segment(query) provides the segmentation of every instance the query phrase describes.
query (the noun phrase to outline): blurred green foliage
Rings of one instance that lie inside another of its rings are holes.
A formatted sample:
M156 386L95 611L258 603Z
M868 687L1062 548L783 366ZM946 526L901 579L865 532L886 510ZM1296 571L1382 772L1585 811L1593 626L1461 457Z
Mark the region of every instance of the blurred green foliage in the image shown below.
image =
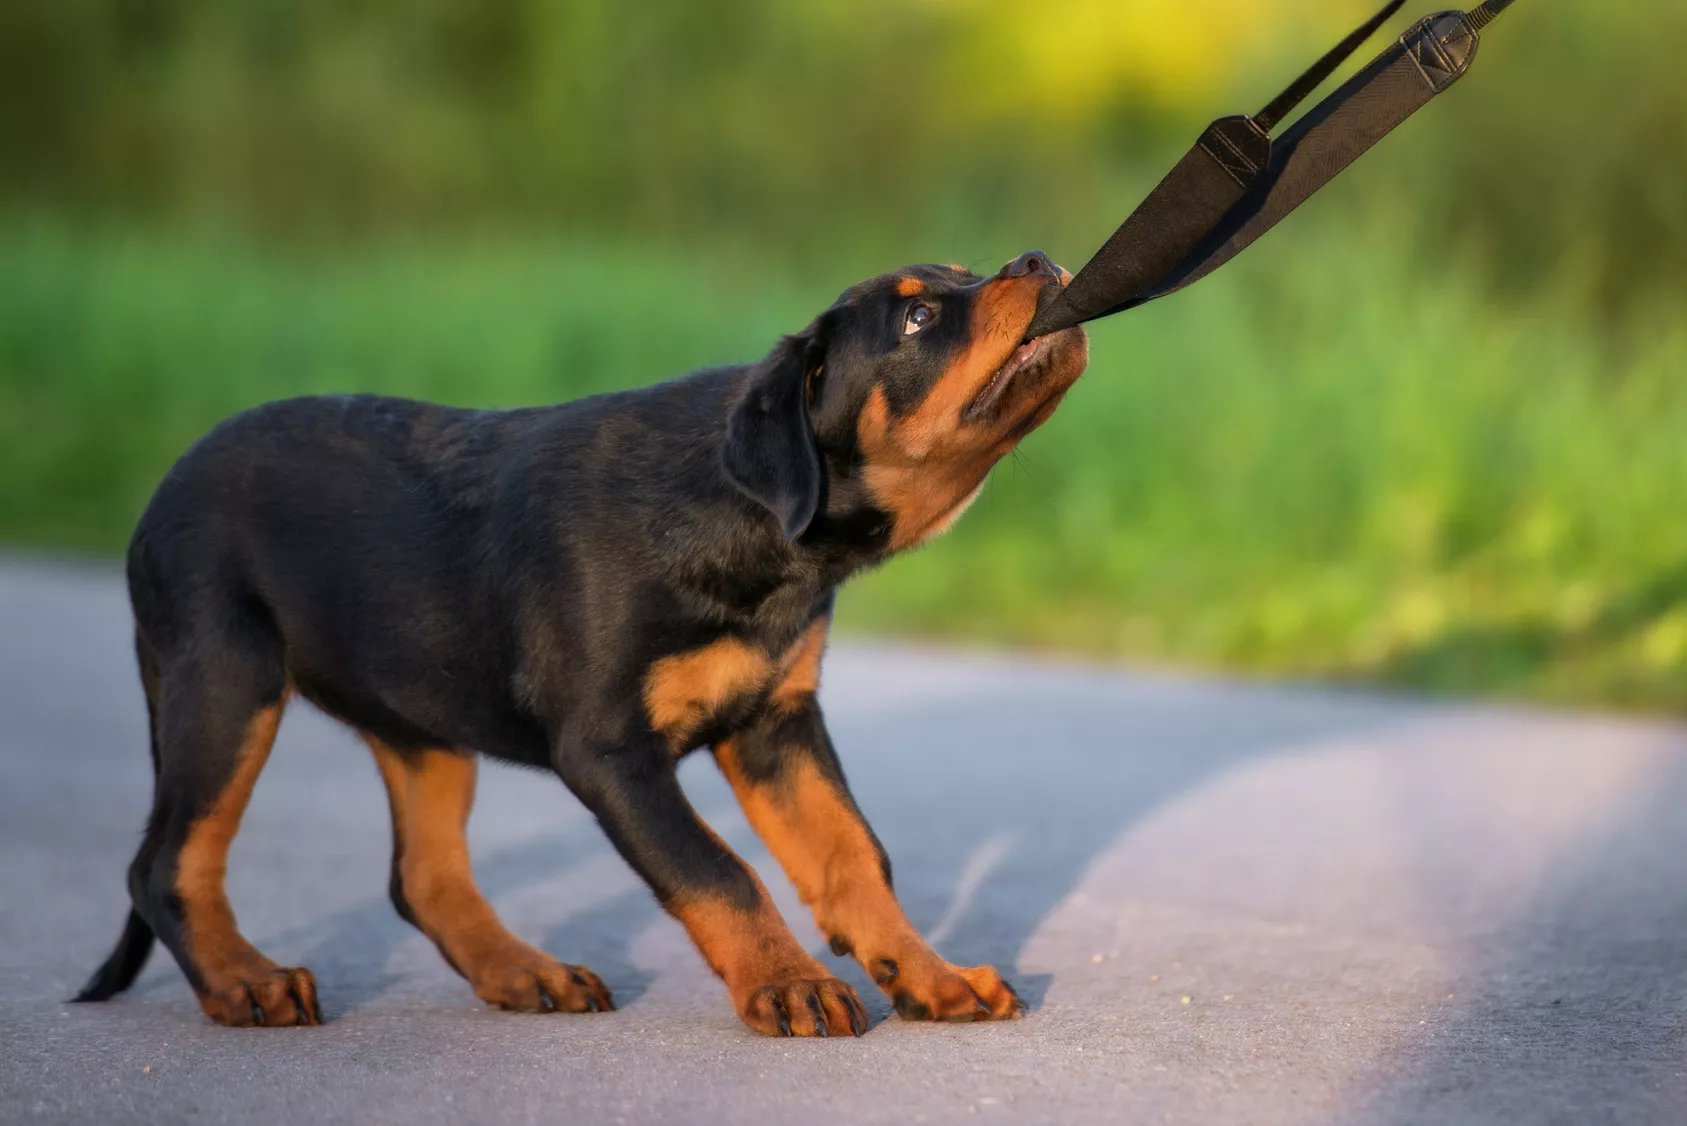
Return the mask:
M1093 248L1210 116L1259 106L1376 0L1079 0L1038 8L1007 0L718 0L630 4L600 0L3 0L0 4L0 199L143 218L211 215L293 238L487 226L744 237L760 251L841 268L839 243L857 245L861 260L964 256L982 232L1011 232L1076 261ZM1475 76L1347 178L1403 201L1428 248L1454 236L1487 245L1489 263L1510 283L1527 282L1572 255L1590 295L1615 301L1687 271L1687 90L1675 51L1687 38L1687 5L1665 0L1594 5L1525 0L1488 34Z
M622 5L597 0L0 0L0 540L115 552L159 475L192 439L230 411L284 394L365 389L489 406L555 400L759 355L858 277L916 259L994 266L1031 245L1076 268L1213 115L1258 106L1366 10L1357 0L1076 0L1042 9L1006 0L720 0ZM1189 293L1095 327L1092 372L947 538L864 578L844 599L846 625L1196 664L1676 709L1687 706L1687 524L1676 518L1687 470L1687 91L1672 54L1687 34L1687 6L1656 0L1601 7L1524 0L1486 35L1476 71L1241 259Z

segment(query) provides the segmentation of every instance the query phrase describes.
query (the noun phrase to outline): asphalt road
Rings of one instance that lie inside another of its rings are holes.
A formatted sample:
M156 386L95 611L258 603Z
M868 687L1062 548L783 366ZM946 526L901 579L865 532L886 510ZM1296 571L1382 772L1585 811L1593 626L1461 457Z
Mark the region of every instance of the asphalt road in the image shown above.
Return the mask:
M489 767L471 829L480 880L514 931L603 975L622 1005L613 1015L527 1016L487 1011L386 901L387 820L377 776L362 745L302 707L291 712L231 857L231 893L246 934L275 959L315 970L329 1023L323 1028L222 1030L203 1019L176 967L159 954L132 992L104 1006L63 1004L113 943L125 910L122 879L149 802L150 783L121 586L112 572L12 562L0 575L0 1122L805 1122L1681 1123L1687 1120L1687 730L1660 724L840 644L828 661L823 694L850 778L892 856L909 914L953 960L1000 964L1035 1008L1022 1022L964 1027L904 1023L851 968L875 1021L863 1039L766 1040L745 1031L699 959L554 778ZM707 761L693 756L684 779L703 814L761 870L805 942L824 947Z

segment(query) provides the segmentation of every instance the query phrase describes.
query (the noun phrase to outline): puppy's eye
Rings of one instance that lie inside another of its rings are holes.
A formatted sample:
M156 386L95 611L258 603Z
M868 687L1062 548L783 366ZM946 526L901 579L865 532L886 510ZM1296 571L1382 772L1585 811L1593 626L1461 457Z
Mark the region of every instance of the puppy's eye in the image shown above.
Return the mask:
M908 309L903 329L903 336L914 334L931 323L935 318L935 310L929 305L922 303L916 303Z

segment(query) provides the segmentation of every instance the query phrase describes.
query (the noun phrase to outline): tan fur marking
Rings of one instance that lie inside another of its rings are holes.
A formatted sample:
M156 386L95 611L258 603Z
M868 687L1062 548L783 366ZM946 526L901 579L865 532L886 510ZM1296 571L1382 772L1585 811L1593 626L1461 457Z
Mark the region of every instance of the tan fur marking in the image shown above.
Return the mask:
M717 760L738 798L748 821L787 873L803 902L814 910L817 922L825 933L846 935L854 942L867 941L870 948L892 948L905 955L913 944L923 945L885 883L871 836L859 815L811 761L801 760L788 776L773 784L758 785L749 780L739 766L735 745L728 739L716 749Z
M785 671L770 698L776 707L786 707L817 691L819 682L821 663L827 642L830 618L822 617L814 622L784 656L781 662Z
M940 513L918 536L918 542L934 539L944 534L952 528L976 500L983 490L986 479L981 478L975 488L946 510Z
M669 910L680 920L712 971L721 977L736 1000L743 993L780 980L825 978L830 976L821 964L804 950L780 915L758 879L759 905L748 913L720 900L703 896L671 903Z
M285 700L260 711L250 719L232 776L210 810L191 825L177 859L175 890L182 902L188 948L203 975L211 981L257 953L239 933L225 890L227 855L258 776L267 761L285 705Z
M858 436L865 459L864 480L875 499L892 517L891 550L903 550L918 544L945 530L979 492L990 469L1011 447L1012 443L991 442L980 450L956 449L952 457L911 460L900 440L900 428L894 427L882 388L873 388L858 421Z
M917 296L925 291L925 285L919 278L911 276L904 276L898 280L896 291L899 296L906 297Z
M477 778L477 764L472 755L433 750L412 752L409 758L372 736L365 734L389 793L404 897L426 932L451 931L464 945L484 945L484 932L505 933L474 884L466 839L466 824L472 808Z
M471 754L426 750L402 754L368 733L364 734L389 795L402 894L415 922L484 1001L497 1007L530 1010L545 1008L540 986L555 1008L579 1011L589 1007L594 991L601 991L602 1008L609 1007L609 996L595 976L573 967L588 984L581 986L568 967L510 934L474 882L466 838L466 825L473 803L477 777L477 759Z
M315 984L308 971L279 967L242 937L226 893L227 855L258 777L269 756L289 695L285 692L279 701L260 710L249 720L232 775L208 812L192 823L177 856L174 886L182 905L184 943L199 979L198 999L205 1013L222 1024L255 1024L254 1002L261 1011L264 1024L317 1023Z
M725 704L743 694L762 688L774 672L774 664L765 652L738 639L725 637L696 650L663 658L653 663L644 680L644 701L652 729L664 735L679 747Z

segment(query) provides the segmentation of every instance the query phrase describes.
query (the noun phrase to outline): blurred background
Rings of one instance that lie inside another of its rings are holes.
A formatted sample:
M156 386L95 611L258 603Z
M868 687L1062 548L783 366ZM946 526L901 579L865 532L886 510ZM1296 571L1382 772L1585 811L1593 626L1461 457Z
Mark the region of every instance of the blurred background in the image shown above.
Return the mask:
M913 261L965 262L987 272L1030 246L1076 270L1215 115L1256 109L1368 12L1349 0L684 0L0 0L0 541L14 549L115 556L157 479L188 443L227 413L266 399L322 391L380 391L490 407L552 401L760 355L860 277ZM1687 26L1679 0L1597 4L1524 0L1486 34L1476 70L1235 263L1188 293L1094 327L1091 373L948 537L853 584L840 609L846 629L1047 648L1119 659L1667 710L1687 710L1687 90L1676 56Z

